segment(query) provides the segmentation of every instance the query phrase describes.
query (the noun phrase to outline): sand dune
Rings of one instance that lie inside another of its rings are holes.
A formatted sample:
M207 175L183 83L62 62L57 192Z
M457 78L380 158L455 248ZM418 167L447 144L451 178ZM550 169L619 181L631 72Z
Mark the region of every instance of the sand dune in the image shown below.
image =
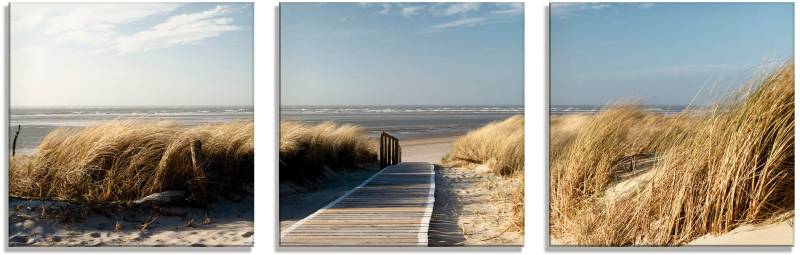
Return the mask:
M518 246L523 244L523 233L510 228L514 219L512 209L511 201L507 198L498 197L498 195L512 192L520 180L515 178L505 178L492 173L488 167L480 166L473 169L436 168L436 187L434 211L432 216L429 237L429 246Z
M174 206L154 208L130 208L120 209L108 208L89 210L76 205L62 202L11 199L10 204L9 246L252 246L254 234L253 196L249 195L236 201L222 199L203 208L183 206Z
M718 245L783 245L790 246L794 244L794 237L793 220L789 219L784 221L765 225L743 225L729 232L716 236L709 234L696 239L686 245L693 246Z

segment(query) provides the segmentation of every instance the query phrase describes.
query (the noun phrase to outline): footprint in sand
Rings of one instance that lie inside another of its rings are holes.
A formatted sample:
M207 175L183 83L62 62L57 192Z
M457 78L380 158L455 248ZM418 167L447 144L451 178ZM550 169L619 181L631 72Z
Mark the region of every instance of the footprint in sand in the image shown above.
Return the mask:
M28 236L24 235L15 235L17 236L12 236L9 240L10 243L15 243L22 244L27 243L29 239Z

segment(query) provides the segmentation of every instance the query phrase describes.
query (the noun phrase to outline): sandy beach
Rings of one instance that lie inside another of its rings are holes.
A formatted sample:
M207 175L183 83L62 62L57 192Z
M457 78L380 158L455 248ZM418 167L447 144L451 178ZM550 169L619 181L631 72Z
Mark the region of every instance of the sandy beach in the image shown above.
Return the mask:
M121 209L109 208L102 208L89 209L63 202L11 199L10 210L9 246L249 246L253 245L254 200L252 194L241 198L222 198L204 208L187 206L171 206L137 207Z
M511 204L507 196L502 196L513 191L517 180L500 177L492 173L484 165L471 170L443 168L436 168L436 186L434 211L432 216L429 237L429 246L507 246L522 245L524 238L522 232L511 229L512 219Z
M522 245L522 233L506 229L511 222L510 209L496 203L498 191L493 189L497 187L513 187L509 180L497 176L481 167L470 170L441 168L441 159L451 148L457 136L418 139L400 140L403 149L402 162L429 162L437 164L436 171L436 186L434 210L429 231L429 246L493 245ZM280 196L280 224L282 230L318 210L356 186L375 173L377 169L351 171L348 175L340 174L315 191Z
M747 225L741 226L729 232L715 236L710 234L696 239L686 244L689 246L709 246L732 245L771 245L790 246L794 244L794 236L793 221L792 218L778 222L769 224L757 225Z

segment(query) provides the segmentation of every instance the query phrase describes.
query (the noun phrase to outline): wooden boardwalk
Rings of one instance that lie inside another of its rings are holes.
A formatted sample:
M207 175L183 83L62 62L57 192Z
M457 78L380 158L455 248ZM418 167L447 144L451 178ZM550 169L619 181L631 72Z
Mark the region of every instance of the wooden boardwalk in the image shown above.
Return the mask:
M428 231L434 200L434 168L432 164L420 162L399 163L399 164L385 168L348 193L281 232L280 246L428 246Z

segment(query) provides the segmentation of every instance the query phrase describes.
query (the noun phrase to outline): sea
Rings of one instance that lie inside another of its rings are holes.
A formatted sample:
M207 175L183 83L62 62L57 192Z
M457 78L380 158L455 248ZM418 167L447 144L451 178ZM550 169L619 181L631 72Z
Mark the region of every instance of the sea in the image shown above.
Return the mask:
M102 107L12 107L10 111L9 130L9 149L12 145L12 141L19 125L21 125L21 129L17 144L17 154L27 154L33 152L45 136L51 131L60 127L80 127L103 121L136 119L141 120L170 120L187 125L197 125L206 123L253 120L254 116L253 106L158 106L136 107L114 107L104 106Z
M381 132L386 132L400 139L412 139L451 136L464 134L469 131L483 126L494 121L502 120L515 115L524 115L524 106L496 106L492 105L474 106L446 106L412 105L410 106L281 106L280 113L281 120L299 121L313 124L325 121L331 121L342 124L355 124L365 129L371 137L378 137Z
M582 114L596 114L604 111L609 107L606 105L550 105L550 114L553 115ZM640 105L639 108L641 111L655 113L667 114L667 115L680 113L687 109L690 106L684 105ZM692 108L698 107L697 105Z

